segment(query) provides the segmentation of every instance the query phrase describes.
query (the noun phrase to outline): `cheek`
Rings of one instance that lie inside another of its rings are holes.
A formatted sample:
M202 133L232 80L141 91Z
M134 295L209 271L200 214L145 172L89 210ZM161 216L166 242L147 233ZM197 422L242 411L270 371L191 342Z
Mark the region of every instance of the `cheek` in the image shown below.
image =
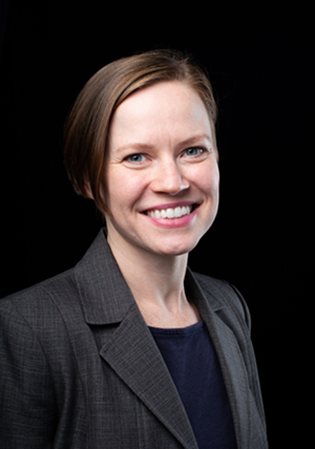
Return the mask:
M196 184L203 192L212 196L218 195L220 178L218 167L216 163L209 166L205 166L201 169L196 172L195 175Z
M217 168L212 175L210 181L211 187L214 192L218 194L219 193L219 189L220 179L219 171Z
M116 169L111 172L107 178L107 200L109 205L111 209L118 208L123 209L127 209L133 206L141 197L145 188L144 181L141 176L138 175L133 172L129 173L122 169Z

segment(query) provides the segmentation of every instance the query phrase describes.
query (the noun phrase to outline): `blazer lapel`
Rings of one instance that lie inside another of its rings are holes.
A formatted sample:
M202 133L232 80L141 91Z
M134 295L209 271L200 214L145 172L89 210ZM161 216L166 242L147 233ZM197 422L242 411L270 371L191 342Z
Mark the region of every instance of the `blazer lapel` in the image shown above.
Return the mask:
M87 324L98 325L115 324L115 331L111 325L111 336L100 343L100 355L139 398L178 440L187 449L197 449L197 443L185 410L165 363L124 279L108 246L104 234L100 233L89 250L76 269L76 280L79 288L82 306Z
M102 347L100 354L119 376L142 401L182 444L187 449L197 448L196 441L183 405L162 357L135 303L115 332L110 342Z
M238 448L247 449L249 444L248 437L249 433L250 419L249 399L248 394L250 388L247 375L240 348L234 334L229 327L224 321L224 308L218 300L222 294L218 291L215 292L215 296L209 298L209 294L204 292L199 286L193 274L188 270L186 282L190 284L191 294L202 318L206 324L211 338L217 353L230 404L234 423Z

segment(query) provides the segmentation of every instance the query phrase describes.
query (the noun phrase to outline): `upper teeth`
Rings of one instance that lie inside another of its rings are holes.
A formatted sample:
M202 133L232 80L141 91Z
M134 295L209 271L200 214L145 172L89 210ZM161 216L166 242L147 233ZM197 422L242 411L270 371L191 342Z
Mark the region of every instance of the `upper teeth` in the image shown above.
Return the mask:
M190 213L192 209L192 206L184 206L182 207L171 208L156 210L151 210L146 212L150 217L155 218L169 218L169 219L173 218L177 218L181 217Z

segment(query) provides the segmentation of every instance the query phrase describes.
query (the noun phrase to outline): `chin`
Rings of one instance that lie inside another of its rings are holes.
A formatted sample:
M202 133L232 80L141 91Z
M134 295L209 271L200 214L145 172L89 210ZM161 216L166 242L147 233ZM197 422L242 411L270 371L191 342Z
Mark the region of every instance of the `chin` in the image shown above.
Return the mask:
M167 256L180 256L186 254L187 254L195 248L199 241L199 238L197 241L193 242L185 243L181 242L177 244L173 240L168 246L167 244L163 245L160 250L158 250L159 254Z

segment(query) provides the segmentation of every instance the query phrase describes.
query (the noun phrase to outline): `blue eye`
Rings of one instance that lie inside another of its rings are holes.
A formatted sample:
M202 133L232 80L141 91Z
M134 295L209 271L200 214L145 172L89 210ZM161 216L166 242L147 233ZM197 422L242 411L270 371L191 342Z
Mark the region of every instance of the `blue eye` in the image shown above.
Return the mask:
M131 162L143 162L145 160L145 156L144 155L140 153L135 153L137 154L133 154L129 156L128 157L127 159Z
M191 156L195 156L199 154L203 151L201 148L195 147L190 147L192 148L188 148L185 152L186 155Z

